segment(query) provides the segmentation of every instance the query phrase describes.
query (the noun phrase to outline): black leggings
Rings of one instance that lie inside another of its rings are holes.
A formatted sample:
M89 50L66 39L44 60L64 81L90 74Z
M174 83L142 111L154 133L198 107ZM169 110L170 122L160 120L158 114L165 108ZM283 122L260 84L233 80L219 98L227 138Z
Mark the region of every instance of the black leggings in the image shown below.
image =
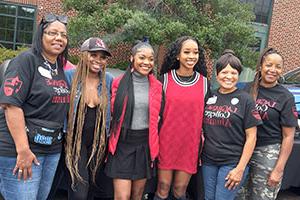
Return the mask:
M88 151L86 147L87 146L83 144L81 147L81 152L80 159L78 163L78 168L80 176L83 178L84 182L76 182L74 190L72 190L71 185L71 179L69 174L68 194L68 199L71 200L86 200L93 199L94 197L94 195L91 189L92 181L91 173L89 168L87 167L86 166L90 154Z

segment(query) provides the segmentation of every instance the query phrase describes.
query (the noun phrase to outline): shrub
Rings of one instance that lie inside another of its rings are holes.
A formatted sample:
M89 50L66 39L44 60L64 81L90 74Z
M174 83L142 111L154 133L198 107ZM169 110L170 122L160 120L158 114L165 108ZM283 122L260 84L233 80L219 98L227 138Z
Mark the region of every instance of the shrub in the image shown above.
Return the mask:
M79 61L79 56L75 55L70 55L69 53L68 59L72 64L77 65Z
M25 47L21 47L17 49L19 50L13 50L5 48L2 48L1 46L0 51L0 64L4 62L5 60L14 58L15 57L20 53L23 51L27 50L29 48Z
M108 67L120 69L121 70L126 70L129 65L129 61L121 61L121 62L111 65Z

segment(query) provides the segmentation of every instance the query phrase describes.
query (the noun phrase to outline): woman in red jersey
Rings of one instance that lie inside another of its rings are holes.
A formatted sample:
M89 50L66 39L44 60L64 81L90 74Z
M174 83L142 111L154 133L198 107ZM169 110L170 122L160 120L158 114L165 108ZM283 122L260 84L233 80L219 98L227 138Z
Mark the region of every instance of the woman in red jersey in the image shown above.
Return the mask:
M192 174L197 173L198 153L201 135L203 113L204 107L204 99L207 89L206 68L205 63L204 52L196 39L188 36L184 36L177 39L171 46L166 56L161 69L162 80L165 93L165 106L163 116L163 123L160 132L160 146L158 169L158 185L155 198L156 200L163 199L167 199L171 184L173 187L173 198L178 199L186 199L186 190Z

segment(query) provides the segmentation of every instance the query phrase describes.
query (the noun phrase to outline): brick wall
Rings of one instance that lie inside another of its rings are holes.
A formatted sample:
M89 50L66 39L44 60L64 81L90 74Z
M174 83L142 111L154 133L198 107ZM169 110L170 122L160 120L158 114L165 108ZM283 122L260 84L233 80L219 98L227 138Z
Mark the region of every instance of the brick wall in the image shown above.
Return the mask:
M285 64L285 71L287 71L295 68L300 67L300 0L274 0L273 10L270 29L268 45L270 47L274 47L280 51L284 58Z

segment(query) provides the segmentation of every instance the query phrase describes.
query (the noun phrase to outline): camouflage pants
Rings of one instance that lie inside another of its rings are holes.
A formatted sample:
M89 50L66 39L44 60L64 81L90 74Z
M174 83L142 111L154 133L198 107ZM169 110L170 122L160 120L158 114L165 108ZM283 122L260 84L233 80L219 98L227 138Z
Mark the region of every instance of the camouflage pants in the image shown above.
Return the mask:
M267 185L268 178L271 172L275 166L279 156L281 144L275 144L273 145L269 145L261 147L256 147L252 156L250 163L250 168L248 178L243 186L240 190L235 200L275 200L280 188L281 182L275 187L271 187Z

